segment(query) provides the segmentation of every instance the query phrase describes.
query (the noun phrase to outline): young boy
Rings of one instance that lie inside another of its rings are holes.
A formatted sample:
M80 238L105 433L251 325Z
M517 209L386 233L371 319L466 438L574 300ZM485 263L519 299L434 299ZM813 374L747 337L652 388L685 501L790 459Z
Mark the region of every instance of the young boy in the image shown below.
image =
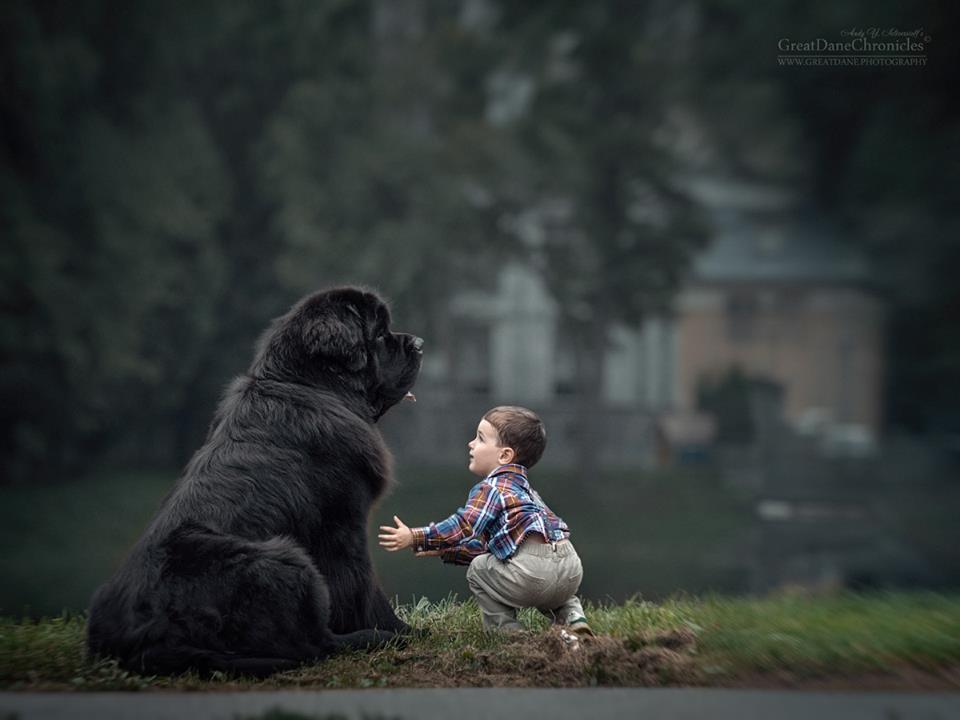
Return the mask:
M539 417L529 409L513 406L499 406L487 412L480 421L475 438L469 442L470 472L484 479L471 489L465 506L441 522L410 529L395 515L396 527L380 526L379 545L392 552L413 546L417 557L440 556L444 562L469 566L466 579L481 609L485 629L522 630L517 620L517 608L535 607L558 624L564 624L579 635L593 635L576 594L582 578L582 563L569 539L569 527L548 508L527 480L528 470L540 459L546 444L545 428Z

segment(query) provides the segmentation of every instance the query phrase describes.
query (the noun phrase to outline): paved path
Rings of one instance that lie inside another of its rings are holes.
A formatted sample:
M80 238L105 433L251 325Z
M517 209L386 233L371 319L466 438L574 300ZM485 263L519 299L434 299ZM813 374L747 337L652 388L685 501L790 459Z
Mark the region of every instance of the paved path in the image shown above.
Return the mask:
M213 719L232 720L262 715L275 707L320 720L333 720L330 716L371 720L437 718L448 720L486 720L511 717L544 720L621 718L739 720L751 718L777 720L960 720L960 693L841 693L704 689L428 689L223 693L0 693L0 720L121 719L152 720Z

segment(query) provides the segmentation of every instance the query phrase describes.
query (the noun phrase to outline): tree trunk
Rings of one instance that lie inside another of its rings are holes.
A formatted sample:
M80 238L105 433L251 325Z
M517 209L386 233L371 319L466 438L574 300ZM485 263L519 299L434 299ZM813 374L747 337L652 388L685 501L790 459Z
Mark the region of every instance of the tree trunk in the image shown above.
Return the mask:
M596 472L596 468L603 462L606 416L605 418L603 391L605 371L605 357L607 326L602 320L592 322L573 322L575 363L577 374L576 381L577 432L575 468L581 477Z

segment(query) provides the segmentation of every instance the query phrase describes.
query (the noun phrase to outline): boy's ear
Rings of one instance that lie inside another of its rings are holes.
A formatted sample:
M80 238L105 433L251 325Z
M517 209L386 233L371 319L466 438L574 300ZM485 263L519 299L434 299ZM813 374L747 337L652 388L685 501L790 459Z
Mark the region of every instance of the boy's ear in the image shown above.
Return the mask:
M516 456L516 453L513 448L507 447L502 447L500 450L499 460L504 464L508 464L513 463Z

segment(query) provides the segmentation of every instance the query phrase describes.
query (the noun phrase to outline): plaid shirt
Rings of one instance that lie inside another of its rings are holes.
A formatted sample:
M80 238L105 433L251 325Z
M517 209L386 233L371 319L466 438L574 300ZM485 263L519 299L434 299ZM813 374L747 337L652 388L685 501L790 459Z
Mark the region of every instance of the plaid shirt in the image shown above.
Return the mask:
M466 504L445 520L425 527L412 528L414 551L441 549L443 562L467 565L475 557L488 551L502 561L511 557L528 534L539 533L549 543L569 538L569 527L548 508L537 493L529 485L526 468L522 465L508 464L497 468L471 489Z

